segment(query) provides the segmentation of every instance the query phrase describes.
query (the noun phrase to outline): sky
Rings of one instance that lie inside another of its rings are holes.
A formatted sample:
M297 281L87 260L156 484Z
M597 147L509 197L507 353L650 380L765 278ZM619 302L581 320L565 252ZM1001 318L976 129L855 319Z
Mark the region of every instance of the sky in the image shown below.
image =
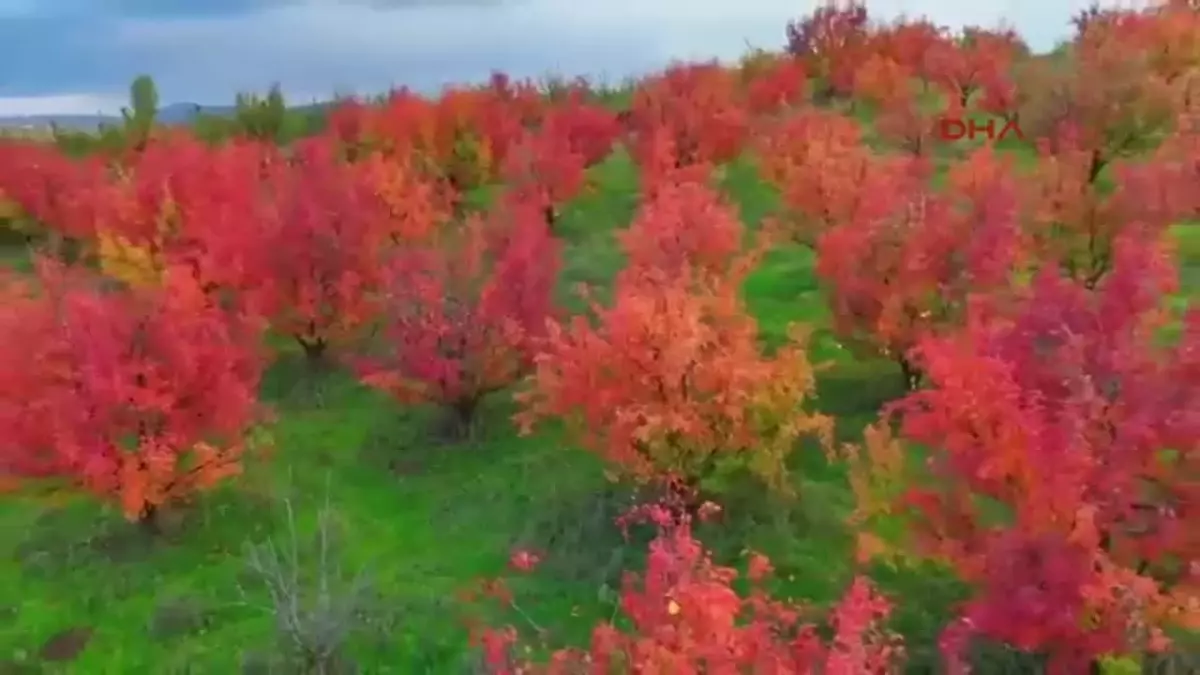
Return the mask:
M126 100L129 82L141 72L155 77L162 103L229 104L238 91L263 91L278 82L292 103L326 99L336 94L375 94L401 84L429 91L451 83L482 80L496 68L518 77L550 74L587 75L612 81L654 70L676 59L736 58L750 46L769 48L782 46L786 22L811 9L817 0L0 0L0 42L5 48L0 67L0 115L116 113ZM872 17L925 16L948 27L1009 23L1037 50L1048 49L1068 35L1069 20L1088 0L867 0Z

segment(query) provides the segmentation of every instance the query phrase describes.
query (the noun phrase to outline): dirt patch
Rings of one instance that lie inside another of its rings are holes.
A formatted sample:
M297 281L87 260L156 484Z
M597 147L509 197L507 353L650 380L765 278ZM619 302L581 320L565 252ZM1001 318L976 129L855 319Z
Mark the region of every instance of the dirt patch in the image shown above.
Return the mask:
M52 635L42 646L39 651L39 658L44 661L61 663L74 661L85 649L93 636L94 629L86 626L79 626L66 629Z

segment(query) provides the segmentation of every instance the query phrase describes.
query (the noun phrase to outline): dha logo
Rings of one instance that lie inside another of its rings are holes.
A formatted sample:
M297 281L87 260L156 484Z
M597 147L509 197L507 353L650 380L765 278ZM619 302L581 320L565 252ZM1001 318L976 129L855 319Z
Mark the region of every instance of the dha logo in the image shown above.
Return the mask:
M981 125L974 119L964 120L956 118L943 118L938 121L937 129L938 137L943 140L954 141L959 140L965 137L974 141L982 132L989 141L1002 141L1010 134L1021 140L1026 140L1016 120L1008 120L996 135L996 121L992 119Z

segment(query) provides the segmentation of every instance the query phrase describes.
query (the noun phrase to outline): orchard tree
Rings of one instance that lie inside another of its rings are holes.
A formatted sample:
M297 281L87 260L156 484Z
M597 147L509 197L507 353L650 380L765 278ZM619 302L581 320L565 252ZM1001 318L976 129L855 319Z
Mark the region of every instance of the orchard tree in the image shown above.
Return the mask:
M617 234L627 258L627 266L620 274L619 280L657 272L672 275L694 274L720 285L729 279L741 280L750 265L757 261L756 252L750 251L750 255L740 255L744 246L744 229L735 209L709 186L698 182L665 183L654 197L640 208L629 228Z
M897 361L908 387L913 388L920 382L920 371L909 351L923 335L951 329L961 321L970 297L976 293L1003 292L1009 284L1023 249L1017 183L1011 164L985 146L949 170L948 189L937 193L928 188L928 169L915 159L905 173L894 174L892 181L874 186L870 194L874 211L865 211L825 232L817 244L817 274L827 285L836 331L846 341Z
M660 74L643 80L634 91L627 118L630 151L640 168L650 162L663 137L675 153L676 169L693 165L720 165L733 159L741 152L748 130L748 122L745 110L740 103L740 86L735 74L716 62L699 64L673 65Z
M0 437L5 439L0 456L0 474L23 481L62 482L116 505L126 517L155 530L162 507L191 498L197 491L212 487L240 471L242 458L254 446L249 435L259 417L257 392L262 360L257 351L257 330L217 308L198 286L188 269L168 270L164 285L127 292L106 291L85 274L41 261L36 280L6 279L0 322L4 379L0 379Z
M640 196L643 203L653 201L661 188L679 184L691 183L710 184L715 178L715 167L709 162L688 162L680 158L677 146L670 136L663 134L654 134L642 149L643 155L639 160L639 181Z
M1030 138L1047 140L1052 151L1064 144L1067 148L1080 147L1091 153L1089 180L1094 183L1104 169L1116 159L1132 156L1154 147L1175 125L1180 101L1169 83L1153 69L1149 58L1137 40L1124 36L1125 24L1098 23L1080 35L1073 46L1071 56L1042 73L1026 109L1019 115L1022 132Z
M1012 64L1019 50L1019 40L1011 30L990 30L977 27L966 27L956 39L934 42L926 61L929 78L949 96L959 109L967 110L974 94L996 87L1003 87Z
M1200 311L1188 309L1180 338L1164 343L1161 331L1170 317L1161 304L1175 284L1169 256L1151 241L1132 234L1119 241L1113 273L1093 292L1047 268L1021 296L978 303L961 332L923 339L917 350L931 385L894 405L900 437L892 437L885 424L869 431L866 454L852 453L854 483L861 498L859 519L889 514L907 522L906 536L899 543L866 536L867 553L879 553L892 543L950 566L974 591L943 641L953 664L968 638L977 635L1050 656L1050 673L1084 673L1104 655L1163 650L1171 628L1200 629L1198 570L1200 539L1196 530L1200 460ZM921 445L928 453L923 468L905 460L905 441Z
M827 445L831 441L832 420L802 409L814 393L815 377L806 357L804 332L795 330L792 343L768 357L761 352L756 324L738 297L740 282L750 267L733 259L719 262L720 250L693 246L683 236L666 236L672 227L716 234L727 244L741 239L723 232L737 216L694 188L660 192L622 240L632 264L619 275L611 307L594 306L595 323L580 315L565 325L553 324L537 359L530 389L518 397L526 408L516 418L526 432L539 420L557 417L572 422L584 444L626 475L647 484L677 481L689 489L718 490L723 475L745 470L781 493L791 492L785 463L799 438L811 434ZM697 221L678 219L680 213L695 214ZM714 241L704 236L704 247Z
M805 103L809 93L809 82L803 63L787 54L778 54L764 50L757 50L743 59L740 70L743 83L746 109L756 117L769 117L787 114Z
M868 58L855 74L854 91L856 97L871 104L875 110L875 126L879 134L893 143L905 153L914 156L922 156L927 154L937 118L946 112L925 104L915 85L915 71L893 59L878 54Z
M873 50L872 35L866 5L856 0L845 2L829 0L818 6L811 14L787 24L787 52L804 63L806 72L819 84L814 94L818 101L827 100L834 96L850 94L852 88L854 73Z
M837 224L853 218L856 212L871 208L873 187L876 182L890 183L893 163L865 148L861 126L849 117L829 111L812 109L788 116L772 125L759 136L757 148L761 170L768 182L781 192L781 212L771 220L771 227L791 239L812 247L825 231Z
M572 152L577 153L583 158L585 167L591 167L603 161L610 153L622 130L615 114L600 106L588 103L575 96L543 111L537 129L538 134L545 137L563 139Z
M477 410L484 397L514 383L530 369L536 345L552 315L552 292L558 269L559 244L549 232L541 203L506 198L486 216L473 216L456 228L449 228L428 244L399 250L386 264L382 289L382 338L378 354L355 361L364 382L404 402L436 403L453 413L450 428L455 438L465 438L473 431Z
M504 87L494 85L480 88L449 88L432 100L405 89L391 92L382 103L369 105L358 101L347 101L335 108L331 118L330 134L346 147L352 158L375 151L414 167L426 177L442 182L451 194L461 197L498 179L510 148L524 133L531 116L540 119L540 108L531 110L528 97L516 95ZM467 203L460 201L455 206L461 210Z
M290 161L271 166L267 184L273 207L272 216L260 222L255 234L259 242L246 273L257 280L261 307L275 330L296 340L311 364L320 364L331 345L357 339L357 332L379 312L379 289L384 280L384 262L390 251L403 243L426 240L444 219L441 202L428 184L415 171L395 160L380 159L349 163L340 160L337 147L326 138L313 138L298 144Z
M1055 152L1043 150L1031 176L1024 183L1024 209L1027 230L1041 264L1059 267L1067 275L1088 288L1094 288L1113 266L1115 241L1125 232L1132 231L1156 241L1165 236L1170 225L1187 213L1190 191L1187 187L1188 167L1163 152L1135 161L1122 161L1112 166L1112 181L1099 182L1095 174L1097 153L1064 137Z
M0 139L0 202L4 202L11 211L8 217L22 221L36 233L43 227L49 236L52 253L69 259L84 252L109 214L110 197L106 168L101 160L94 158L74 159L65 155L54 145L19 139Z
M244 305L251 299L248 294L259 281L246 276L257 250L263 223L273 215L268 193L262 187L269 168L283 161L270 146L254 142L229 143L215 148L205 145L188 133L169 133L153 140L137 156L134 162L111 182L111 206L97 236L97 250L101 271L130 285L159 284L164 268L176 265L191 269L203 288Z
M926 20L914 20L903 18L895 22L879 27L874 38L875 54L895 62L925 82L930 80L931 57L935 49L948 38L945 28L936 25Z
M571 139L552 130L543 129L528 134L510 150L503 171L509 196L540 208L544 222L552 232L557 223L561 207L585 188L587 158L572 146Z

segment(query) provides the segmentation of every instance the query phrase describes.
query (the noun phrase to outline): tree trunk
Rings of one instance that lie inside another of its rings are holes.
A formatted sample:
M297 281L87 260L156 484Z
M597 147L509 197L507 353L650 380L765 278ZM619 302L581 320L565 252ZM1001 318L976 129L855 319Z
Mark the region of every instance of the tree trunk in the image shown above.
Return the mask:
M453 441L459 442L469 440L474 436L476 421L476 415L479 405L479 400L476 396L454 402L450 407L449 412L450 416L448 434Z
M558 221L559 215L557 208L552 204L548 204L543 207L543 216L548 228L551 233L555 232Z
M905 385L906 391L914 391L920 386L923 375L920 370L905 357L898 357L897 362L901 370Z
M296 336L296 341L301 347L306 358L306 362L313 367L319 367L325 365L327 353L327 347L328 343L322 338L311 338L304 336Z
M150 538L157 538L161 535L163 531L160 517L161 513L159 507L152 505L147 505L137 522L138 527L144 534Z

